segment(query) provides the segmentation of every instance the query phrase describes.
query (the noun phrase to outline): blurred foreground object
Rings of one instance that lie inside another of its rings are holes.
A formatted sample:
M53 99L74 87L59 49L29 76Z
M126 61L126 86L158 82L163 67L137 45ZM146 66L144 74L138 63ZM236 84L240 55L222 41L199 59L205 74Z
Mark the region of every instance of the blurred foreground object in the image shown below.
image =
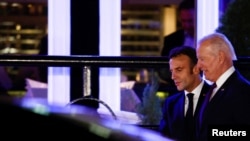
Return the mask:
M122 124L115 120L111 120L101 118L93 114L89 114L91 109L81 106L73 106L68 107L55 105L51 105L47 104L47 102L40 99L21 98L4 97L0 97L0 109L1 113L0 122L2 129L12 129L11 132L12 136L9 135L10 130L2 130L2 138L8 137L9 140L16 138L14 134L18 134L18 139L32 139L36 138L43 139L48 139L48 137L61 137L59 138L69 137L71 140L76 139L88 139L92 140L96 139L100 141L102 140L113 141L153 141L157 140L166 141L171 141L168 139L163 137L156 132L138 127L126 124Z

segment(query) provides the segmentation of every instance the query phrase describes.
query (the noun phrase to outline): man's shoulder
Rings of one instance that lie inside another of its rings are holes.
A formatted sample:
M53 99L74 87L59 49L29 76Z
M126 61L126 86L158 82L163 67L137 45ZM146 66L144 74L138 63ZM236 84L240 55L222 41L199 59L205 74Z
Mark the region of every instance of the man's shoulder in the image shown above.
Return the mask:
M167 100L170 101L175 101L180 99L180 97L181 99L184 94L184 92L179 92L177 93L176 93L167 97Z
M244 86L248 86L249 88L250 84L250 82L247 78L246 80L246 77L242 75L239 71L240 70L236 70L235 72L230 75L226 81L227 83L230 82L235 85L238 85L244 87Z

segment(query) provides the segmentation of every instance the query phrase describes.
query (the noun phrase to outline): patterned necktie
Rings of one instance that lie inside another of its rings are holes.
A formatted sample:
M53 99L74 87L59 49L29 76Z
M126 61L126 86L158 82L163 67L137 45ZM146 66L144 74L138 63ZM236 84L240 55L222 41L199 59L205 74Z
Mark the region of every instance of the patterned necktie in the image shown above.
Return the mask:
M216 83L213 83L206 95L205 98L204 102L200 110L199 121L200 126L201 125L203 118L204 114L204 110L205 111L207 106L209 102L214 89L215 88L217 87Z

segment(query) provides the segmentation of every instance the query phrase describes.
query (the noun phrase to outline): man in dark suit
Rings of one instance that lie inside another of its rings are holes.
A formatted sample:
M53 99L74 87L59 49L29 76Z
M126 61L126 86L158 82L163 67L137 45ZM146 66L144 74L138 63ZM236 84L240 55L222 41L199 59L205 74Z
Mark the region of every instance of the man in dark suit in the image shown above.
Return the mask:
M195 4L194 0L183 0L179 5L178 9L177 13L178 12L180 24L181 27L175 32L174 32L169 35L164 37L164 41L163 46L161 53L161 56L168 56L171 49L181 46L189 46L194 47L194 41L195 43L194 35L195 23L194 25L195 19ZM162 86L166 88L170 96L178 92L170 76L169 68L162 68L158 70L159 76L166 84Z
M198 67L202 70L204 75L206 79L216 84L217 87L213 90L211 97L207 97L209 101L207 105L202 105L206 108L200 111L199 124L197 132L198 132L197 136L199 141L207 141L212 135L212 129L218 128L224 131L235 130L235 131L242 130L246 130L241 128L245 126L250 130L250 85L249 81L244 78L236 69L233 64L233 60L237 60L234 49L229 41L226 36L220 33L213 33L201 39L198 44L196 51L198 59Z
M194 31L195 23L194 25L195 19L195 5L194 0L183 0L185 1L181 2L178 8L180 24L181 24L181 28L175 32L174 32L169 35L164 37L164 42L163 47L161 52L161 56L167 56L172 48L174 48L180 46L189 46L194 47Z
M191 47L185 46L176 48L172 49L169 56L170 60L169 61L169 65L171 73L171 77L175 83L176 87L180 92L169 97L165 100L162 111L163 112L163 116L160 123L159 129L162 134L168 137L178 141L194 141L195 135L195 128L196 126L194 121L192 122L191 127L187 127L185 119L187 115L188 107L190 100L186 97L190 93L194 94L193 99L193 104L192 108L193 110L192 115L194 120L196 120L197 114L204 99L205 94L209 88L209 85L203 80L201 76L200 71L197 66L197 59L195 49Z

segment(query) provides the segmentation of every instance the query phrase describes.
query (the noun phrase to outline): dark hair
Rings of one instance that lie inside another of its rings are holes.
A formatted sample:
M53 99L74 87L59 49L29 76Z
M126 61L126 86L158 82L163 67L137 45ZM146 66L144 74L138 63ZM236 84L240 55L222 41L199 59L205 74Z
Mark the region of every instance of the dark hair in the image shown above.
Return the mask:
M180 11L183 9L195 9L195 4L194 0L184 0L179 4L178 9Z
M187 55L190 59L192 64L195 65L196 65L198 60L196 55L196 51L193 47L187 46L179 46L181 47L176 47L171 50L169 54L169 59L174 58L172 57L176 57L180 55Z

